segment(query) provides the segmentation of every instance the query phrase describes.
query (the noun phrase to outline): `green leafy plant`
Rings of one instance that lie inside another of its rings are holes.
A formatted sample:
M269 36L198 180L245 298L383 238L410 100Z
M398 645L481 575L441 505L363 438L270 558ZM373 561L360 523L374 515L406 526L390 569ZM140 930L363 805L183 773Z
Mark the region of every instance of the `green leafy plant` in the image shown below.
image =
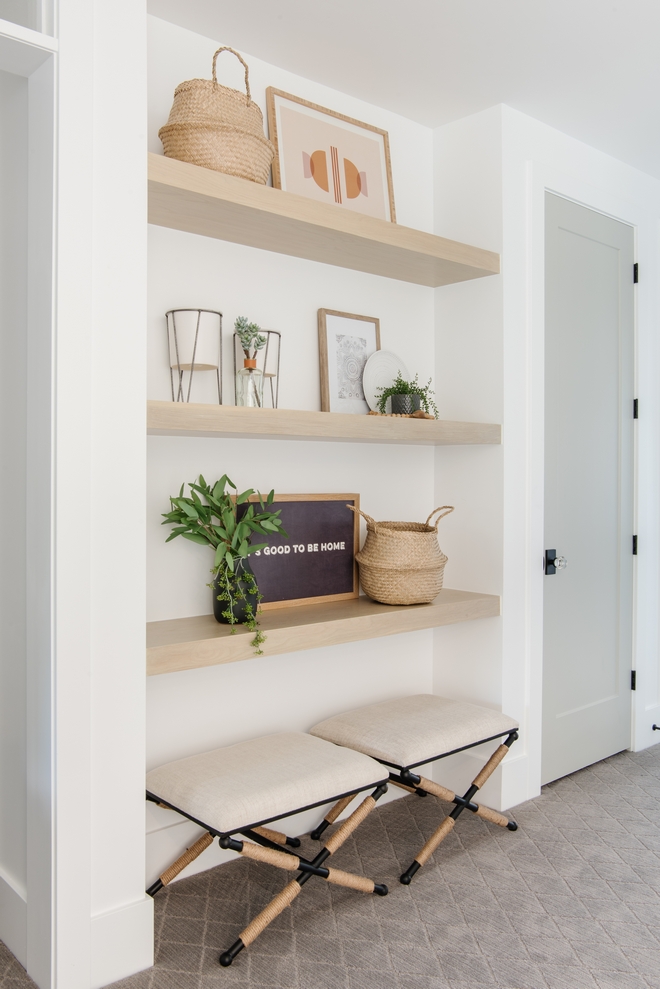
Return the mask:
M425 386L419 385L418 375L410 382L404 380L400 371L393 384L387 388L380 387L376 390L380 393L377 400L378 410L385 415L387 399L395 395L419 395L420 403L426 413L438 418L438 410L435 401L435 393L432 387L431 378Z
M261 328L255 323L249 323L247 317L239 316L235 321L234 327L244 353L247 359L254 360L258 351L262 349L266 344L267 338L260 333Z
M184 483L177 497L170 497L171 510L163 515L163 525L175 526L165 542L180 536L199 544L214 547L215 555L213 568L218 600L227 602L227 608L221 613L231 626L241 623L256 634L252 643L257 655L263 654L260 647L266 638L258 627L257 617L248 598L253 595L259 602L261 598L253 573L246 567L247 557L268 545L264 542L255 544L251 543L254 533L264 536L281 535L288 538L280 519L281 510L274 512L268 510L274 499L273 489L265 499L258 493L260 511L255 510L255 502L249 502L255 490L250 489L238 494L236 486L225 474L214 485L209 485L201 474L196 482L189 482L190 497L184 497ZM242 604L246 617L240 623L235 614L237 604Z

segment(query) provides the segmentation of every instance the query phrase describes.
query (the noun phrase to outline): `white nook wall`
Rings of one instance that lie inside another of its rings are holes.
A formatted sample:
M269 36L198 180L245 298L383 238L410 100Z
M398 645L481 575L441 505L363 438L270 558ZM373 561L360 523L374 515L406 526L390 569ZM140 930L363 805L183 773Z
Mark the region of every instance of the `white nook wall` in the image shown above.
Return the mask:
M324 308L380 317L382 347L400 354L413 374L428 375L434 350L434 294L432 289L153 226L149 230L148 397L171 399L164 317L167 309L190 306L220 310L224 317L224 402L233 403L232 332L237 314L282 332L280 407L319 410L317 309ZM168 509L168 496L202 472L208 481L227 473L241 489L248 487L285 492L359 492L363 509L379 518L425 518L433 508L434 449L413 446L151 437L148 442L147 581L148 621L210 613L213 601L206 585L212 560L210 551L181 539L165 545L168 529L160 527L160 514ZM147 767L206 749L277 730L306 729L322 718L343 709L405 693L432 689L432 632L423 632L272 657L267 655L246 662L149 678L147 686ZM265 115L265 88L271 85L379 126L389 131L397 218L403 224L430 231L433 225L432 133L426 128L248 56L252 93ZM167 119L176 84L188 78L210 75L212 53L223 41L209 39L149 17L149 150L163 153L157 131ZM169 812L148 806L147 877L151 882L199 830ZM240 89L244 70L229 53L219 59L219 80ZM212 845L188 871L207 868L224 855ZM311 827L319 812L311 812L291 830ZM212 401L212 381L197 395Z

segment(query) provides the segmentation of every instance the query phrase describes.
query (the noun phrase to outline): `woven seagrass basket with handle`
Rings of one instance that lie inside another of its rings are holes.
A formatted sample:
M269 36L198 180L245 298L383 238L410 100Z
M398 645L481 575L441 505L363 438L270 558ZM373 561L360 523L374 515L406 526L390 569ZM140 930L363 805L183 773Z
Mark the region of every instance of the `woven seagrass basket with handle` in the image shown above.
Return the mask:
M274 147L264 134L263 116L259 107L251 99L248 66L238 52L226 45L215 51L212 64L212 80L194 79L183 82L177 86L168 122L158 131L166 156L263 184L267 181L269 171L274 154ZM217 83L216 64L219 53L228 51L235 55L244 66L246 94Z
M357 511L367 522L367 536L361 551L356 556L359 565L360 581L365 593L374 600L384 604L401 605L429 603L435 598L442 587L445 566L448 559L439 547L437 535L439 521L454 510L453 506L442 506L430 514L425 523L384 521L378 523L371 517L349 505L352 511ZM434 526L429 523L437 515Z

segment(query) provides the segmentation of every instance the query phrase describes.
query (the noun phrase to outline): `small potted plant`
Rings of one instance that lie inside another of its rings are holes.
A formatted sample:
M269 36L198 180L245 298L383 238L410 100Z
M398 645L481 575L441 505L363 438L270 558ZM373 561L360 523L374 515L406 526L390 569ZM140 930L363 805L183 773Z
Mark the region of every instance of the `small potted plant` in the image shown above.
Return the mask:
M262 407L263 401L263 373L257 366L256 355L266 344L267 338L261 334L261 328L255 323L249 323L247 317L239 316L234 323L235 331L244 354L244 366L236 373L236 406Z
M171 511L163 513L164 525L175 526L166 541L170 541L178 536L215 549L212 583L214 616L219 623L242 624L255 634L252 644L258 656L262 654L261 645L266 638L258 627L257 614L261 597L247 557L265 547L267 543L252 544L251 539L255 533L266 537L275 534L289 537L282 527L281 510L274 512L268 510L274 499L274 490L264 499L258 494L260 511L255 511L255 503L248 501L255 492L251 488L238 495L236 485L225 475L210 486L201 474L197 481L189 483L191 497L184 497L184 484L177 497L170 497Z
M421 386L418 381L418 375L410 382L404 380L399 372L393 384L387 388L379 388L378 407L381 414L385 414L387 399L391 398L391 414L410 415L422 409L428 414L438 419L438 410L434 399L431 378L425 386Z

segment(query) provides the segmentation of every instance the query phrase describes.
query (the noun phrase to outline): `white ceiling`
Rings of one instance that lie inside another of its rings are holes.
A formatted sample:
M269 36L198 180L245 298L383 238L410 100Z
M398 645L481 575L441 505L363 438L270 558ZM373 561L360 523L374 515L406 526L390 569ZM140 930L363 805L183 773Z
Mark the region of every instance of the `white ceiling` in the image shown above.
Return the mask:
M660 0L388 0L148 0L149 12L289 70L433 127L502 102L660 178Z

